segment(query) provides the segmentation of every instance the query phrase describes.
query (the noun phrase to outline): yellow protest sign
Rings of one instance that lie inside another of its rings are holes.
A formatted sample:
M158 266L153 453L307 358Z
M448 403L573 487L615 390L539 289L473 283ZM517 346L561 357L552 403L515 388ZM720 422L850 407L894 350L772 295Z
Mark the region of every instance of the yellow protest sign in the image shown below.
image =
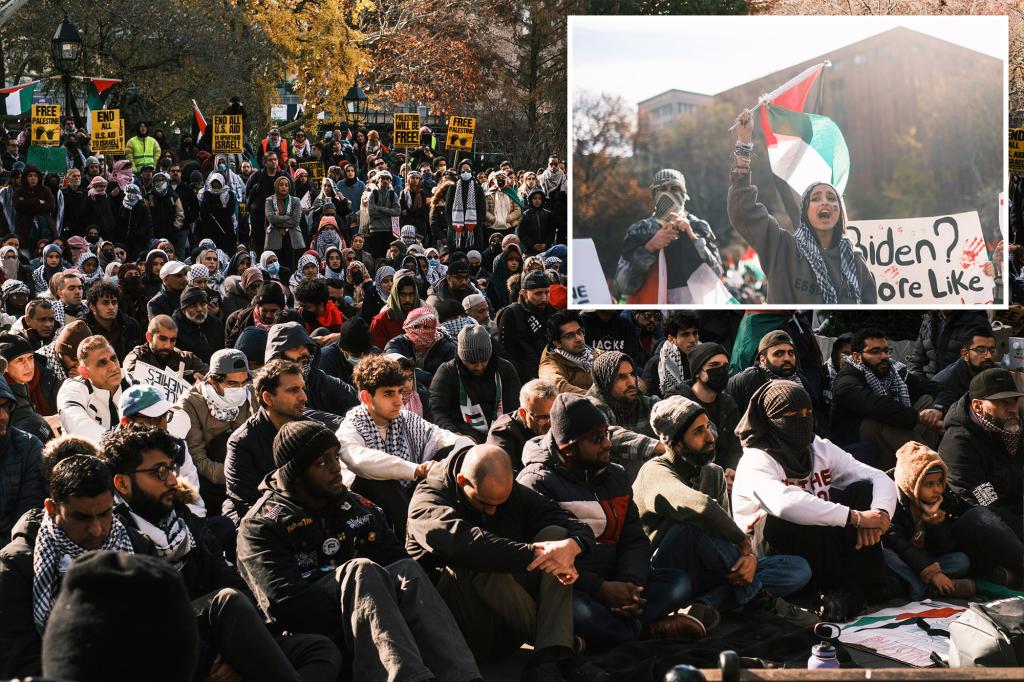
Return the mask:
M397 148L413 148L419 146L419 140L420 118L418 113L396 113L394 116L394 123L393 146Z
M118 109L91 110L92 128L90 147L93 153L99 153L122 154L124 150L123 120Z
M212 149L213 153L223 153L230 154L241 153L243 149L243 128L241 115L213 115L213 126Z
M54 104L32 104L31 109L31 146L60 146L60 105Z
M467 151L472 151L473 140L475 131L475 117L450 116L448 124L448 130L446 140L446 148Z
M311 187L315 188L319 188L325 175L324 169L324 165L322 161L309 161L307 162L302 162L298 164L299 168L305 169L308 174Z
M1014 173L1024 173L1024 128L1009 128L1009 172Z

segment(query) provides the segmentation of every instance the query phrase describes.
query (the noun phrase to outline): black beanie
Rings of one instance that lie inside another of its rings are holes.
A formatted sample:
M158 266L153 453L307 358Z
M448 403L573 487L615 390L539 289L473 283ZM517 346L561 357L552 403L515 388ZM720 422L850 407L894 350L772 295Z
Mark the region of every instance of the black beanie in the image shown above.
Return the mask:
M319 422L308 420L302 420L285 423L274 438L273 448L274 465L279 469L284 469L288 478L293 478L303 473L313 461L320 457L331 447L341 447L335 433Z
M193 679L198 659L198 635L197 622L182 578L172 565L160 558L105 550L85 553L72 563L64 578L42 638L42 667L44 676L81 682L138 679L144 670L146 679L155 682L187 682Z
M369 327L364 319L360 316L355 316L344 322L340 329L338 344L340 348L353 355L360 357L366 353L372 346Z
M551 433L559 450L564 450L581 438L597 431L608 428L608 422L604 414L588 399L580 395L569 393L560 393L555 399L550 412L551 424Z
M0 355L6 360L8 364L18 357L25 354L31 354L34 352L31 344L26 338L20 335L7 333L2 333L0 336Z
M699 343L693 350L691 350L687 355L691 376L696 377L705 363L713 357L720 354L729 355L728 351L720 344L711 342Z
M264 304L277 304L283 308L285 305L285 297L280 285L275 282L266 282L261 285L257 294L253 299L253 304L259 305Z

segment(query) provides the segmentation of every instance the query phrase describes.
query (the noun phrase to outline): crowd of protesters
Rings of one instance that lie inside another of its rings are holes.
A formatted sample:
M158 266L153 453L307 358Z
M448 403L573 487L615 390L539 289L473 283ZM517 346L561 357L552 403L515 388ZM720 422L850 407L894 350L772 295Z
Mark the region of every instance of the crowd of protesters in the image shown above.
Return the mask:
M67 173L44 176L25 162L17 136L4 147L0 367L0 676L44 675L69 680L132 679L187 680L477 680L482 662L532 644L524 680L609 679L585 654L642 638L704 638L728 612L753 613L810 628L821 618L844 620L892 597L973 596L976 577L1021 586L1023 474L1017 384L997 362L994 335L984 313L929 314L907 366L894 360L883 329L864 328L838 338L826 359L803 314L565 311L565 168L555 156L539 171L517 171L509 161L487 171L438 153L429 128L406 157L386 148L376 131L326 131L321 140L271 129L257 147L255 164L183 141L178 151L140 122L122 160L96 157L70 126ZM310 161L323 163L322 182L310 183Z

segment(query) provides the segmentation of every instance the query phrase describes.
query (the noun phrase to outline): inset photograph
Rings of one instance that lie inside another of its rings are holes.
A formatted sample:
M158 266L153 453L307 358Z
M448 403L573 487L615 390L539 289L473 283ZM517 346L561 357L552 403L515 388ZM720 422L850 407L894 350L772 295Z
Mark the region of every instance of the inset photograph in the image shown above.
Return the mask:
M884 306L927 309L966 306L1005 307L1007 18L999 17L573 17L569 29L569 77L572 159L569 278L573 308L774 306L829 307Z

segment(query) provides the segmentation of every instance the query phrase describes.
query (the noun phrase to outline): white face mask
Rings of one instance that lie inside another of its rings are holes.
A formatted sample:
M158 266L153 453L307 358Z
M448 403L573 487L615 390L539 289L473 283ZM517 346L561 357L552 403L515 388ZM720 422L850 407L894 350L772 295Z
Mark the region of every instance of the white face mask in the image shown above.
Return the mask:
M463 181L469 181L472 177L471 173L469 172L464 172L460 174L460 176Z
M235 409L245 404L248 398L249 391L248 387L243 386L241 387L225 388L223 397L225 402Z

